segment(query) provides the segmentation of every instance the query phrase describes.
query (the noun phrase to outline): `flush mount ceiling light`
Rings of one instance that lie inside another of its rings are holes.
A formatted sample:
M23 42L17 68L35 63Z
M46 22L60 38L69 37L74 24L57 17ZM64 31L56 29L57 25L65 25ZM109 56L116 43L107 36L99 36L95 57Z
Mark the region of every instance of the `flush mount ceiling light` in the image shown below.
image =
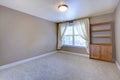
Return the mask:
M68 6L66 4L62 4L58 6L59 11L64 12L68 9Z

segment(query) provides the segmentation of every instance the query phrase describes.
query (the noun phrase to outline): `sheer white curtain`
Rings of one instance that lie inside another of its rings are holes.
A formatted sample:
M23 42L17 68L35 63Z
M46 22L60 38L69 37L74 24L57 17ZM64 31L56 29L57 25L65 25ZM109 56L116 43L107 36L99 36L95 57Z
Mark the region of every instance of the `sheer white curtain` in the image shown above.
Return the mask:
M86 19L77 20L73 22L74 24L74 26L78 32L81 37L85 40L86 40L86 47L88 54L89 52L89 24L90 26L89 22L89 18L84 18Z
M68 25L69 25L69 22L65 22L67 23L59 23L58 28L58 44L57 49L61 49L62 45L63 47L62 40L62 39L66 30Z

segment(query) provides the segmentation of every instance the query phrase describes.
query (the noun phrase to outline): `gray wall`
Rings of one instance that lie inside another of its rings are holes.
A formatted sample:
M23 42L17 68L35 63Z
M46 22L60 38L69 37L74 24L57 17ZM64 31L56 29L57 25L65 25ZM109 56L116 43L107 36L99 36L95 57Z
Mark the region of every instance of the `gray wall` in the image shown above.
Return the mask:
M48 52L53 51L56 49L56 24L52 22L35 17L30 15L13 10L2 6L0 6L0 65L8 64L9 63L24 59L35 56Z
M83 47L71 46L63 46L62 49L63 51L67 51L72 52L84 54L88 54L85 48Z
M115 17L115 33L116 47L116 58L118 63L120 64L120 2L117 8L115 14L116 12Z
M112 13L108 14L98 16L90 17L90 22L91 24L103 22L113 21L114 19L114 14ZM87 53L86 49L83 47L77 47L67 46L63 46L62 50L67 51L80 53L85 54Z

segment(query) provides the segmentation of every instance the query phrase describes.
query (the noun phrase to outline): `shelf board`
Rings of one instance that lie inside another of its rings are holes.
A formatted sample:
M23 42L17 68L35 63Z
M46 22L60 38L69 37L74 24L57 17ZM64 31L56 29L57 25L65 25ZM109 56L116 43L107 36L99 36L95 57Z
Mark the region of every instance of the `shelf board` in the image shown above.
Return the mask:
M92 38L111 38L111 36L92 36Z
M91 28L92 27L94 26L99 27L95 25L99 25L110 24L113 22L111 20L110 22L106 22L98 23L90 24Z
M90 30L93 32L98 32L107 31L111 31L111 29L106 29L104 30Z
M112 45L112 43L92 43L90 44L97 45Z

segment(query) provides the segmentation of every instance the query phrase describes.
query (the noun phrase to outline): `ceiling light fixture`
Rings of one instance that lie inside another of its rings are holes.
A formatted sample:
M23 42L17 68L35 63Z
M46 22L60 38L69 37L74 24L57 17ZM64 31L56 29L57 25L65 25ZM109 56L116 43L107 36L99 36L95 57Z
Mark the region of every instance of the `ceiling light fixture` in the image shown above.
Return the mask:
M68 9L68 6L66 4L62 4L58 6L59 11L64 12Z

